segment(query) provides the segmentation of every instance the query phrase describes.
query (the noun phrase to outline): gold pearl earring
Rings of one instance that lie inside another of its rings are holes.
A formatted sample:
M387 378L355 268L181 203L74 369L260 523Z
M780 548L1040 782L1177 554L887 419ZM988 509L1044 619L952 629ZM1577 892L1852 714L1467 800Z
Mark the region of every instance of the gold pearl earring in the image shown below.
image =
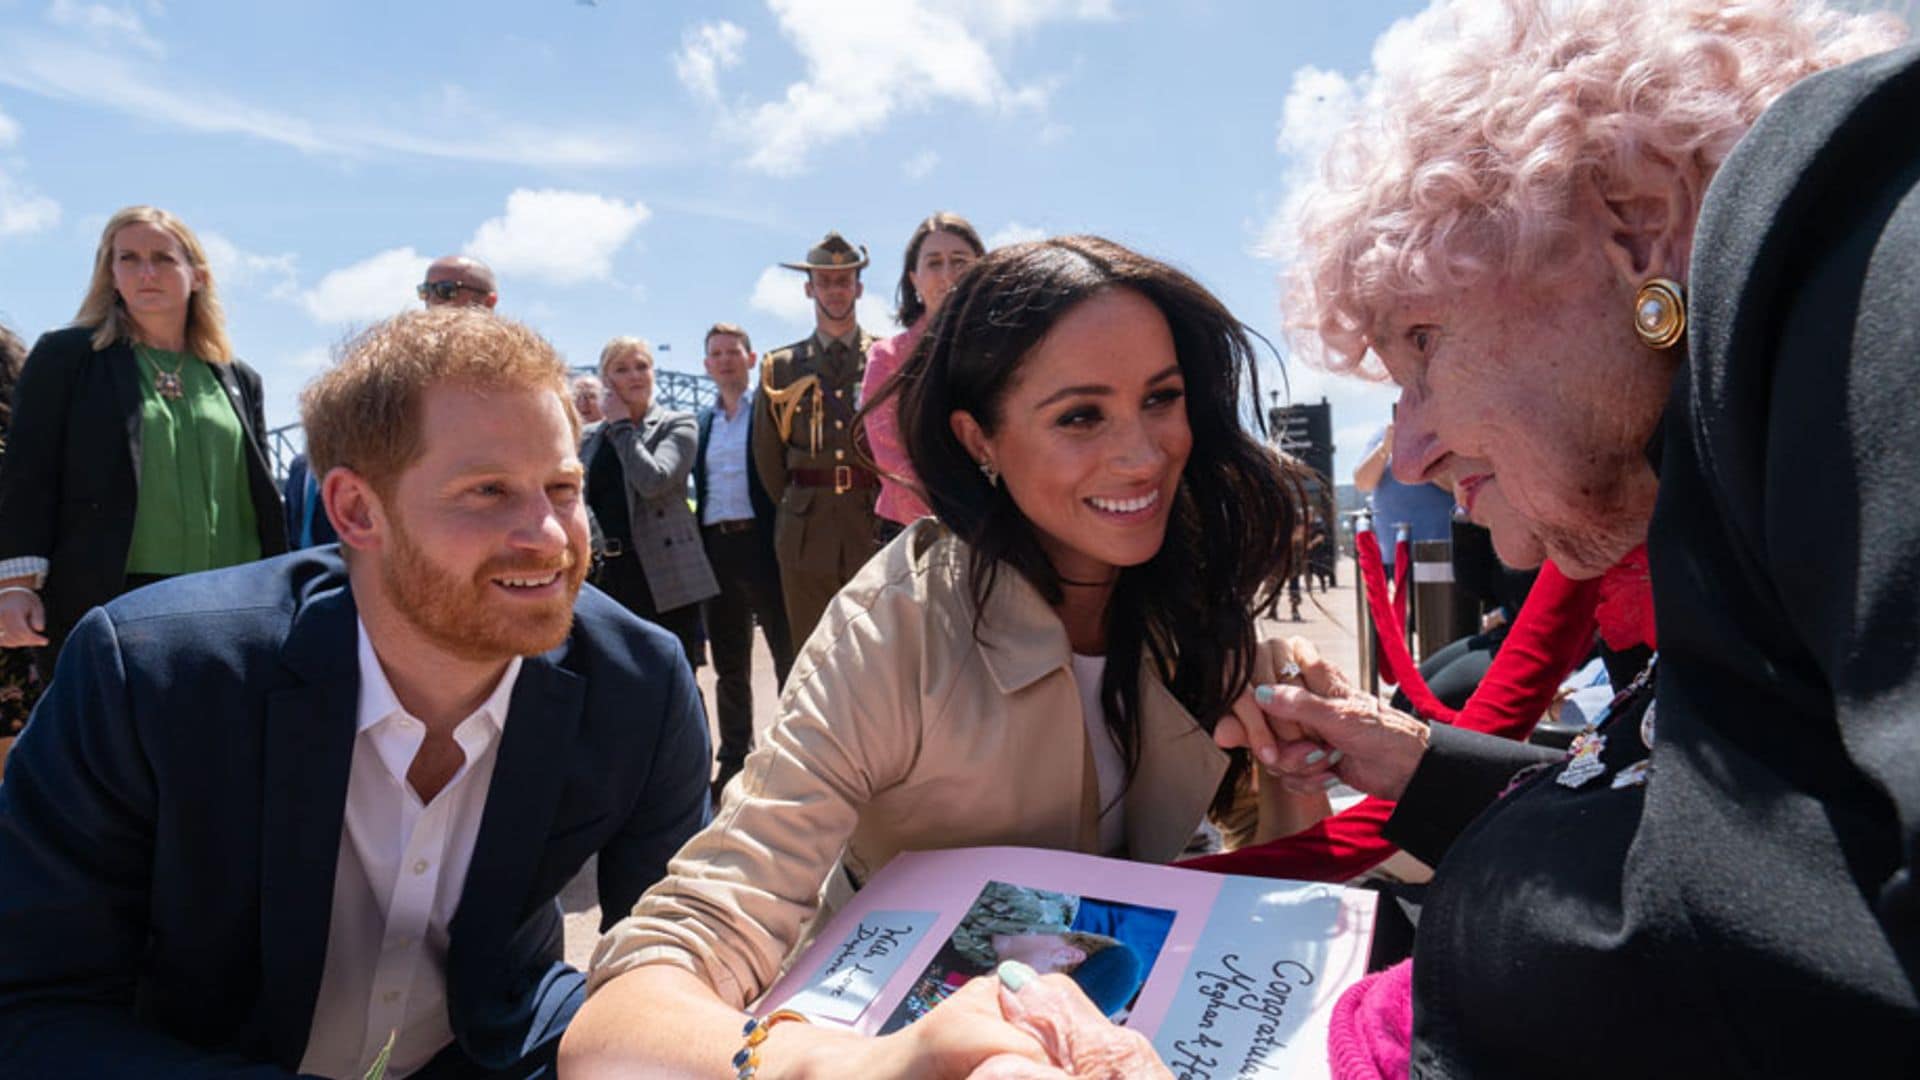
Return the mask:
M1659 350L1669 349L1680 342L1685 334L1687 318L1683 287L1671 279L1655 277L1645 282L1635 294L1633 315L1635 332L1648 347Z

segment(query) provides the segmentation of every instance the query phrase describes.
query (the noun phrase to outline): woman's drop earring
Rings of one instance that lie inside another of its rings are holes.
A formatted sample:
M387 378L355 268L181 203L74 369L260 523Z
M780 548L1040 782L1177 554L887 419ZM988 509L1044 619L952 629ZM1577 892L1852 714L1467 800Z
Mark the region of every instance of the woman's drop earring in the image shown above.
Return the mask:
M983 459L977 465L990 486L999 486L1000 473L989 460Z
M1634 329L1644 344L1653 349L1663 350L1671 348L1682 340L1686 331L1687 317L1683 286L1668 278L1651 278L1640 287L1634 298Z

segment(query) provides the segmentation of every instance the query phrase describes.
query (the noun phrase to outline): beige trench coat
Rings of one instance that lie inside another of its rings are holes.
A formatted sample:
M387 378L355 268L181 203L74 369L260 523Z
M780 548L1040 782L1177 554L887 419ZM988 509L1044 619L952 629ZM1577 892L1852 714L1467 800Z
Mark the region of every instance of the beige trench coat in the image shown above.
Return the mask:
M965 568L967 549L931 519L922 519L882 551L839 593L793 668L781 701L781 718L729 788L716 819L673 858L667 873L598 944L589 987L646 963L669 962L702 976L722 998L744 1008L772 983L825 901L830 908L900 851L983 845L1016 845L1084 852L1097 851L1097 783L1064 626L1038 593L1011 569L1000 573L976 642ZM1178 856L1199 826L1227 768L1227 757L1158 680L1142 676L1141 764L1124 798L1127 857L1161 863Z

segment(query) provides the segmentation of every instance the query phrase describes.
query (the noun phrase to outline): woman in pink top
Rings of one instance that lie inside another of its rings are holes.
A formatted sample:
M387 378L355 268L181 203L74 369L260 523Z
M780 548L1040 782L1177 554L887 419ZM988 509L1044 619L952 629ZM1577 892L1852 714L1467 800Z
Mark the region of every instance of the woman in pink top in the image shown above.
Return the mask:
M859 399L864 403L875 398L908 358L954 283L986 250L974 226L957 214L941 210L923 220L914 231L907 246L896 294L898 322L907 330L871 346ZM900 438L896 404L869 413L864 420L868 451L882 480L876 507L882 543L889 541L907 524L932 513L916 490L917 480Z

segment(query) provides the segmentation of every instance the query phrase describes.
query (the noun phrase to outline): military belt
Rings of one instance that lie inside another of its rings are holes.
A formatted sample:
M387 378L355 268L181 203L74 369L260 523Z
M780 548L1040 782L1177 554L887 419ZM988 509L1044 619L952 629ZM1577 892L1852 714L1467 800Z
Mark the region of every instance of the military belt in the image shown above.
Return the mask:
M881 483L878 476L870 470L857 466L840 465L829 468L796 468L789 471L789 482L795 486L830 489L837 495L856 489L877 489Z

